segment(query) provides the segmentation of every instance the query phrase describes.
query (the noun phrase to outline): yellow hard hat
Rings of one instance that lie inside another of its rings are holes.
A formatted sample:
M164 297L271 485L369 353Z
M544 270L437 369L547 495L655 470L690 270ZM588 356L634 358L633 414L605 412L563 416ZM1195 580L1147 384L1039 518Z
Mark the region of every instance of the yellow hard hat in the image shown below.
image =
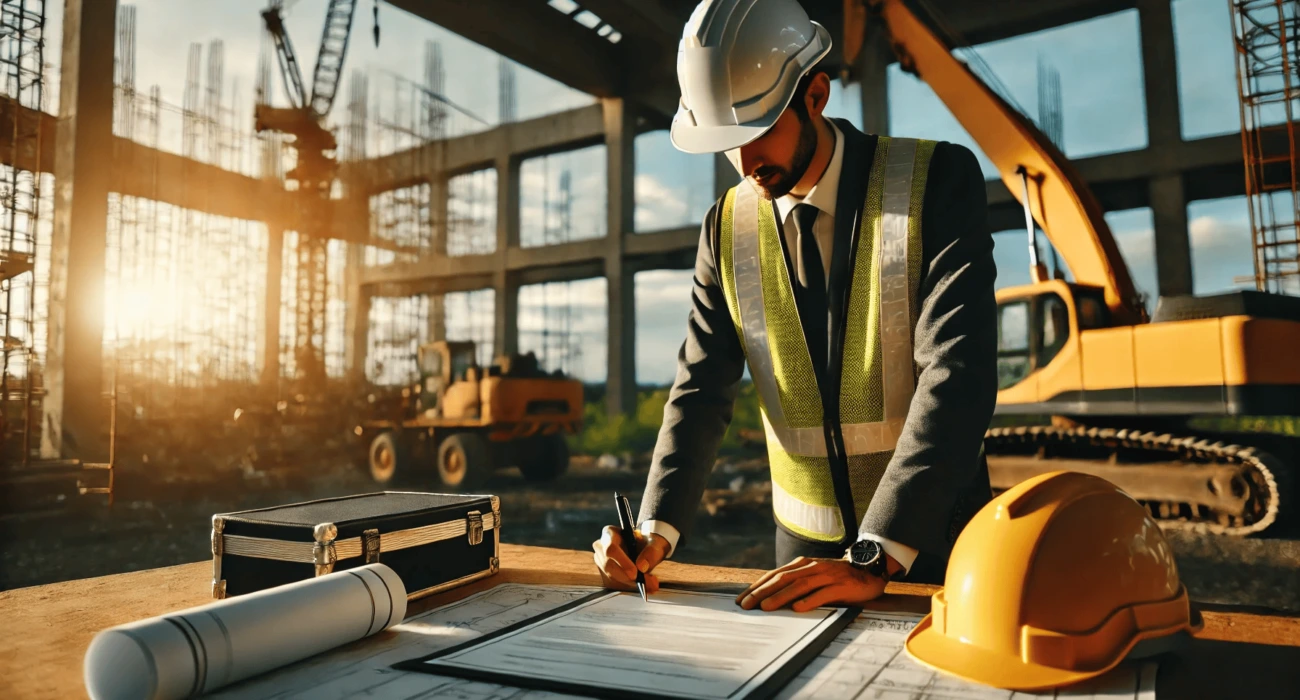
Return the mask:
M1201 629L1200 617L1190 606L1186 589L1180 582L1171 549L1145 508L1107 480L1077 472L1055 472L1031 478L993 499L971 519L954 544L943 589L932 597L932 611L909 633L905 650L919 663L965 679L1006 689L1033 690L1067 685L1102 674L1117 665L1140 642Z

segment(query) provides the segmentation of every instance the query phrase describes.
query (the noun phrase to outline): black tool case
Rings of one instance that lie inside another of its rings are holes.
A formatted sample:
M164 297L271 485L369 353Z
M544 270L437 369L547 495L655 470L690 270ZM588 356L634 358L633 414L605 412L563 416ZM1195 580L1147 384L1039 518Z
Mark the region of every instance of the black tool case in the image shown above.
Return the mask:
M213 597L222 599L376 562L387 564L402 578L410 600L423 597L492 575L499 570L500 503L497 496L393 492L380 492L216 515L212 517Z

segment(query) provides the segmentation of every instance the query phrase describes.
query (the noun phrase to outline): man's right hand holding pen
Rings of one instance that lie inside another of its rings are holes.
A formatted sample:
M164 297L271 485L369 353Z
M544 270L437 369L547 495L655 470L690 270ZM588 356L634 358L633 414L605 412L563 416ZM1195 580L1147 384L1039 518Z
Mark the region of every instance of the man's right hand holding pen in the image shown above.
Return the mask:
M600 540L593 542L596 566L601 573L605 587L619 590L636 591L636 574L638 569L645 574L647 594L653 594L659 590L659 580L651 572L669 553L669 544L666 538L658 534L644 535L638 530L635 534L640 552L635 563L627 556L619 526L604 527Z

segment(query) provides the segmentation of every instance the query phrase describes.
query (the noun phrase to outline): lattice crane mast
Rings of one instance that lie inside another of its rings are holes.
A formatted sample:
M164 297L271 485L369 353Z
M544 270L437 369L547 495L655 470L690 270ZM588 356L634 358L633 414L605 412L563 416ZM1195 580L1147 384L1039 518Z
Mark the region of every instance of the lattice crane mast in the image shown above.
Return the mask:
M357 0L330 0L314 71L311 93L307 93L298 59L283 21L283 0L273 0L261 14L267 31L273 41L290 108L271 107L263 94L255 107L255 127L258 132L275 131L292 136L297 158L296 166L286 173L286 178L295 181L302 196L299 202L296 227L299 235L296 256L295 337L294 358L298 377L316 385L325 375L323 349L325 330L327 247L330 208L328 202L338 168L336 137L324 124L336 97L348 46Z

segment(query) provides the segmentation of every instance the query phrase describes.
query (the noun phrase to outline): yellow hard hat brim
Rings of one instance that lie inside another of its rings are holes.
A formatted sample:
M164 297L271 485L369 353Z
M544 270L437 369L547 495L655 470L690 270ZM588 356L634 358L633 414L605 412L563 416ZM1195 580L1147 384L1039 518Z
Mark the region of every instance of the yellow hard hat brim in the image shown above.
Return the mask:
M909 633L905 645L906 652L915 661L931 669L956 676L965 680L1005 689L1027 691L1061 687L1086 680L1102 674L1118 664L1121 659L1099 670L1072 671L1026 662L1020 657L992 651L954 640L933 629L933 615L928 615Z

